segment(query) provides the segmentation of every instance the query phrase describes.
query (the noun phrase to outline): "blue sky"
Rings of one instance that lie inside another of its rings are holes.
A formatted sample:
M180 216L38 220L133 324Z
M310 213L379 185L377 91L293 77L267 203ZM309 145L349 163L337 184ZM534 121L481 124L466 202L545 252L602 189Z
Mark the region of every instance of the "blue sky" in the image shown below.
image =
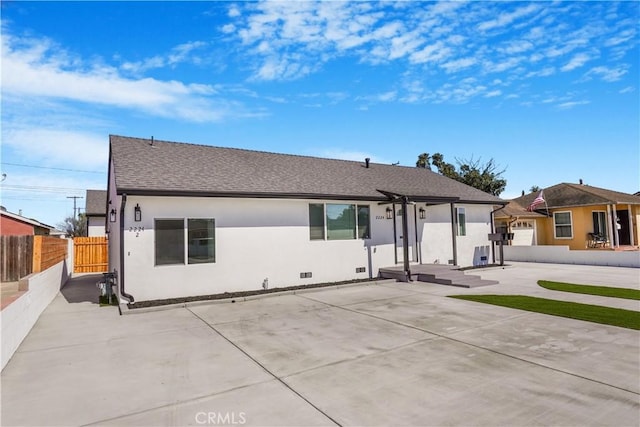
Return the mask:
M106 189L108 134L142 137L306 155L414 165L419 154L441 152L447 161L472 158L493 159L504 168L508 184L502 198L513 198L534 185L542 187L583 179L586 184L632 193L640 190L639 34L640 6L638 2L220 2L2 2L2 174L2 206L54 225L73 212L73 201L67 196L85 196L85 189Z

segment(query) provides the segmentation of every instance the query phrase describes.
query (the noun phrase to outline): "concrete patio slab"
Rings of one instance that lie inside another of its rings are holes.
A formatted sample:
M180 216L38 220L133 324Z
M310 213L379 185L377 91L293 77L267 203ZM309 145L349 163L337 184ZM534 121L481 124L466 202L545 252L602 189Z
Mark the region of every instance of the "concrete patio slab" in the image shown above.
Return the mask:
M116 307L101 307L90 302L90 278L69 300L61 293L47 309L2 372L2 426L89 425L234 425L252 425L610 425L640 425L640 335L637 331L453 299L445 295L480 293L550 294L535 283L539 279L640 288L638 269L519 263L510 268L479 272L502 283L481 289L462 289L432 284L383 284L324 289L292 295L275 296L243 302L191 306L119 317ZM563 298L580 301L581 294L566 294Z
M487 426L564 425L637 425L638 417L637 395L573 376L560 373L446 339L437 339L356 360L321 368L286 378L289 383L328 413L341 425L394 426L408 425L421 426L463 425Z
M320 426L333 425L332 421L278 381L272 381L241 387L213 395L152 409L139 413L98 422L92 425L110 426L187 426L210 425L281 426Z

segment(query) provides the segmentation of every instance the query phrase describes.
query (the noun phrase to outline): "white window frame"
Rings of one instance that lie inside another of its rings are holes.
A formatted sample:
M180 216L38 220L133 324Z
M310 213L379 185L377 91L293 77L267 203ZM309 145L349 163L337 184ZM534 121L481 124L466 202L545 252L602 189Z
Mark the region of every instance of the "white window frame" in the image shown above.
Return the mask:
M206 265L215 264L217 259L216 242L216 221L214 217L209 218L193 217L184 217L180 218L154 218L154 266L162 268L168 266L183 266ZM156 225L157 221L182 221L183 227L182 229L183 233L183 262L167 263L157 264L157 232ZM189 256L189 220L213 220L213 236L214 252L213 261L201 262L191 262Z
M572 211L555 211L557 212L553 212L554 232L554 239L563 240L570 240L574 238L573 224ZM560 213L565 214L563 213L568 213L569 215L569 222L568 226L570 227L570 236L568 237L561 237L557 236L557 228L558 226L565 227L568 225L566 224L559 224L559 226L556 222L556 214L562 214Z
M309 238L310 241L340 241L363 240L370 240L372 235L371 228L371 213L372 209L370 204L361 204L349 202L340 203L336 202L324 202L320 203L307 203L307 209L309 210L311 205L323 205L323 220L324 234L323 238L314 238L316 239ZM328 236L327 211L327 205L350 205L354 206L355 218L355 238L351 239L329 239ZM358 218L358 208L366 206L369 210L369 233L368 237L359 237L359 232L360 226ZM309 222L309 227L312 227Z

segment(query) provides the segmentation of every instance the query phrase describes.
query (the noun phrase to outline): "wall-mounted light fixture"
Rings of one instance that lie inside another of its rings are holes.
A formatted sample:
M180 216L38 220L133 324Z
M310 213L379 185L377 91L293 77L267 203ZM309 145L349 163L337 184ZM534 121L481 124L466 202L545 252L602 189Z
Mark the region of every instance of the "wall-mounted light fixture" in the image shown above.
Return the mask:
M110 217L110 222L116 222L116 216L117 212L115 208L113 208L110 210L109 219Z
M419 210L419 218L421 219L425 219L426 217L426 213L425 209L421 207Z
M138 203L136 205L134 208L134 221L136 222L140 222L141 220L141 209Z
M392 219L393 217L393 209L391 207L387 207L386 210L386 218L388 219Z

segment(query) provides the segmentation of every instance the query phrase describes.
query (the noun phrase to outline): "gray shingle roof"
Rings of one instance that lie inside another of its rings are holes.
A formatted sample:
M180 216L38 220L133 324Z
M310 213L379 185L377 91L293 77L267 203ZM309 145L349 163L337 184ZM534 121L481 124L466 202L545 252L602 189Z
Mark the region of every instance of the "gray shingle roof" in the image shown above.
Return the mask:
M640 204L640 197L634 195L596 187L585 185L566 183L561 183L550 187L543 189L544 198L549 208L553 208L596 205L611 204ZM514 201L525 207L530 205L540 192L534 192L514 199ZM538 208L542 208L542 204Z
M364 162L360 162L291 155L154 140L135 138L110 135L111 155L114 166L116 189L118 193L140 194L229 195L252 197L282 196L286 197L383 200L384 196L376 190L381 190L424 199L443 197L453 197L465 202L486 203L504 203L501 199L425 169L371 163L367 169Z
M495 212L495 218L507 218L511 217L528 218L542 218L546 217L546 216L536 212L531 212L527 211L525 207L522 206L515 201L512 200L503 208Z
M106 216L106 211L107 191L105 190L86 190L86 204L85 211L86 215L91 216Z

